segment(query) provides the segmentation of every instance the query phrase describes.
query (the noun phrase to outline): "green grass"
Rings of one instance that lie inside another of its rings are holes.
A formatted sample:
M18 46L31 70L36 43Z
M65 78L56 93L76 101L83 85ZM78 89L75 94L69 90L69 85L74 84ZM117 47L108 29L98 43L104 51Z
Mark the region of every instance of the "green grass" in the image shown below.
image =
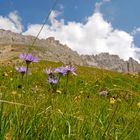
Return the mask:
M13 66L1 66L0 69L0 140L74 140L139 140L140 136L139 132L140 128L140 113L137 104L140 100L140 77L129 74L119 73L95 68L85 67L78 67L76 72L78 76L70 75L68 85L67 93L64 94L65 77L62 78L60 82L59 89L62 93L53 93L51 87L47 81L47 75L42 71L48 66L54 67L61 66L61 63L57 63L42 61L42 62L31 64L30 67L31 74L29 74L22 79L20 74L18 74ZM100 88L109 91L109 97L99 96ZM115 103L111 105L110 100L113 96L115 99Z

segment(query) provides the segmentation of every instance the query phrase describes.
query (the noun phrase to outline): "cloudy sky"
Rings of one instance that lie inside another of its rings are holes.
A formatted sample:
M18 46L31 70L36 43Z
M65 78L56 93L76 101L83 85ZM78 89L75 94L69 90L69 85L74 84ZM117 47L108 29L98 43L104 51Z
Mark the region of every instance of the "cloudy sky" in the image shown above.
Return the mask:
M39 38L46 38L52 36L61 41L61 43L66 44L72 49L77 51L80 54L98 54L102 52L108 52L111 54L117 54L126 61L129 57L132 57L140 62L140 14L139 16L140 10L139 6L140 4L140 0L57 0L57 3L50 16L47 22L39 36ZM31 35L36 36L40 29L53 4L53 0L0 0L0 29L10 30L17 33L21 33L25 35Z

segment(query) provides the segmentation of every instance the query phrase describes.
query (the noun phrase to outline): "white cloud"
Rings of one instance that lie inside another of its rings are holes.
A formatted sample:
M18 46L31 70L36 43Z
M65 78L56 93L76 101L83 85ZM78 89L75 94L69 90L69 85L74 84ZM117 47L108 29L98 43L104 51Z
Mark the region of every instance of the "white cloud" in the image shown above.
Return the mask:
M129 57L133 57L134 59L138 60L137 52L140 52L140 49L134 45L133 39L134 39L132 35L122 30L114 29L111 24L105 20L100 12L94 12L92 16L88 17L86 23L74 22L69 22L66 24L64 24L64 20L62 19L58 21L56 18L57 12L54 11L54 15L50 18L52 25L45 25L45 26L39 37L42 38L46 38L52 36L53 36L57 39L60 40L61 43L66 44L72 49L76 51L80 54L98 54L102 52L108 52L111 54L116 54L118 55L125 60L129 59ZM28 30L23 34L30 35L37 35L38 32L42 25L40 24L33 24L28 27Z
M62 19L59 21L55 19L63 13L56 11L53 10L50 15L49 18L50 21L52 26L51 27L52 29L59 28L59 26L63 25L64 24L64 20Z
M4 16L0 16L0 29L10 30L17 33L21 33L23 29L22 23L21 22L21 18L18 16L17 11L16 11L9 13L9 15L5 17Z
M135 27L131 33L133 36L140 34L140 27L136 28Z
M95 12L100 12L100 10L101 6L105 4L106 2L110 2L112 0L103 0L99 2L96 2L95 5Z
M137 60L140 59L139 55L138 55L140 52L140 48L136 47L133 40L134 40L134 36L135 34L140 32L140 28L136 28L133 32L133 35L132 33L128 33L122 30L114 29L110 23L104 19L102 14L99 12L94 12L91 16L87 18L86 22L82 23L78 22L69 22L65 25L64 19L58 20L57 21L57 17L61 15L61 12L55 11L54 10L49 18L51 25L45 25L42 31L39 36L39 38L43 38L45 39L48 37L53 36L57 39L60 40L61 43L66 44L72 49L76 51L80 54L91 54L89 55L95 54L93 55L98 54L102 52L108 52L111 54L115 54L119 55L121 59L128 60L130 56ZM20 17L17 14L17 12L11 12L8 16L4 17L5 16L0 16L0 27L1 29L10 30L14 32L21 33L21 31L24 35L31 35L36 36L41 28L43 24L30 24L28 27L27 31L23 32L22 32L23 28ZM108 0L103 0L103 2L106 2L110 0Z

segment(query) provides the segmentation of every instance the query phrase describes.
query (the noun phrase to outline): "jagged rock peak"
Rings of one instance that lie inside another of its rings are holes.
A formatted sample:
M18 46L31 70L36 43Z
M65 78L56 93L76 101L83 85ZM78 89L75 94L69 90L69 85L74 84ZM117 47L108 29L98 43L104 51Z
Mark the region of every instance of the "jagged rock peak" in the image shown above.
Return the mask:
M118 55L111 55L108 53L101 53L97 55L83 55L81 56L83 60L88 64L86 65L100 67L100 68L104 68L117 71L121 72L125 72L136 73L140 71L140 65L137 61L132 58L128 58L130 59L127 61L122 60L124 59L120 59Z

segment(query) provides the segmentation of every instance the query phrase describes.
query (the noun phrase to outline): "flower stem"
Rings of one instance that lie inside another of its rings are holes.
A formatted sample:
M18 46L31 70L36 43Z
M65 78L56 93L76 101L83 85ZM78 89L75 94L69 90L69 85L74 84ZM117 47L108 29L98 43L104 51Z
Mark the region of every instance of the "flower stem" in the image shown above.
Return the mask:
M68 83L69 73L67 73L66 78L66 83L64 93L66 94L67 93L67 89Z
M111 125L112 122L116 114L118 108L118 104L117 104L115 109L109 122L108 121L108 125L105 130L102 136L103 140L105 137L105 135Z

